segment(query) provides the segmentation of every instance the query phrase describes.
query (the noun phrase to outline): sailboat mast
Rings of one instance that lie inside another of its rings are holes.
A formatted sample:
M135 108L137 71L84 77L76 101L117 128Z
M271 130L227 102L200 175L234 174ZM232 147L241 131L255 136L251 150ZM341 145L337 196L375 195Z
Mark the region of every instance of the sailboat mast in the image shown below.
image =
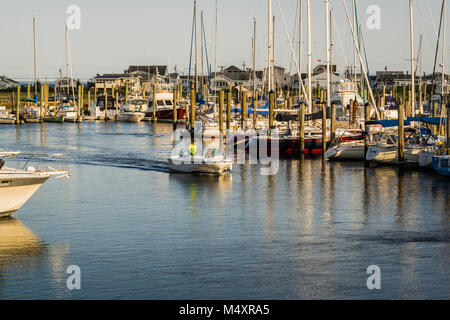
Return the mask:
M443 14L444 18L443 35L442 56L442 68L441 89L441 115L443 112L444 107L446 101L444 101L445 99L445 74L446 66L445 68L446 59L445 61L446 51L446 25L447 11L446 0L444 0L444 6L443 8L444 12ZM449 112L448 109L447 112Z
M419 76L418 82L419 90L419 114L423 114L423 108L422 101L423 103L422 94L422 74L423 70L422 65L422 45L423 35L421 34L420 36L418 54L418 64L419 72L418 70Z
M195 91L197 94L198 90L198 55L197 36L197 0L194 0L194 31L195 51L195 76L194 74L195 80Z
M356 34L351 22L351 21L345 1L346 0L342 0L342 1L345 11L347 19L353 38L354 45L356 48L357 52L365 79L368 84L369 97L370 97L372 105L375 111L377 119L378 121L380 118L380 114L377 108L377 107L369 81L367 72L365 64L363 63L363 59L359 48Z
M254 29L253 33L252 50L253 69L253 96L254 102L256 98L257 100L256 91L256 19L254 19Z
M299 47L298 59L299 71L299 101L302 94L301 93L301 86L300 81L302 81L301 76L302 53L302 42L303 38L302 35L302 31L303 9L303 1L301 0L299 0Z
M206 94L204 91L204 48L204 44L203 23L203 11L201 11L200 18L200 22L201 22L200 26L201 35L200 40L201 38L200 44L201 42L201 79L200 84L201 82L201 86L200 90L205 98Z
M268 0L268 90L270 93L273 89L273 76L272 72L273 54L273 27L272 6L272 1Z
M311 80L312 74L312 47L311 26L311 1L307 0L307 12L308 34L308 112L312 114L312 78Z
M414 34L414 26L413 5L413 1L409 0L410 20L410 36L411 58L411 110L411 114L414 118L415 114L416 103L415 86L415 63Z
M71 85L71 81L69 73L69 68L68 45L68 29L66 24L65 29L65 47L66 65L66 80L69 81L68 86L69 86ZM70 95L70 90L67 86L67 94Z
M37 58L36 39L36 19L37 18L33 17L33 39L34 57L34 86L35 96L37 96Z
M215 31L215 41L214 45L215 49L214 66L214 75L216 78L217 74L217 49L218 31L218 0L216 0L216 12ZM216 95L217 93L217 81L214 81L214 91ZM214 107L216 110L216 99L214 99Z
M327 108L331 108L331 89L330 70L330 59L331 55L330 48L331 48L330 41L330 17L329 0L325 0L326 10L326 41L327 61Z
M355 87L356 91L358 87L357 84L357 73L356 69L357 59L357 52L355 46L353 52L354 56L353 71L353 76ZM353 3L352 8L353 26L354 30L358 29L357 28L356 15L356 0L354 0Z

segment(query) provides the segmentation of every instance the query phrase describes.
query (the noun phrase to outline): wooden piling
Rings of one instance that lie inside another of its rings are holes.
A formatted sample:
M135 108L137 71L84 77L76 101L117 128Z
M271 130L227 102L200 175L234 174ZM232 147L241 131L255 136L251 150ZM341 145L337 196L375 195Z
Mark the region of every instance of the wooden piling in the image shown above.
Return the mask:
M56 117L57 107L57 88L55 83L54 88L54 110L53 114L55 118Z
M177 110L178 91L174 90L173 95L173 130L175 131L177 127L177 121L178 123L177 115L178 117Z
M447 155L450 155L450 103L447 103L446 108L447 118L446 135L447 151Z
M16 114L16 124L19 125L20 123L20 94L21 88L19 84L17 87L17 97Z
M40 121L43 122L44 114L43 103L44 105L44 95L43 97L44 93L43 85L41 82L40 91Z
M419 114L422 115L423 113L423 96L422 98L423 93L423 89L421 84L420 83L418 87L419 91Z
M152 102L153 112L153 122L155 122L157 121L156 116L156 105L157 107L156 98L156 84L153 84L153 98ZM126 96L125 98L127 103L128 86L127 84L126 91Z
M331 117L330 134L330 141L334 141L336 136L336 104L333 103L331 106Z
M190 129L191 133L193 133L195 124L195 115L196 103L196 99L195 90L191 90L190 101L190 112L191 110L190 118Z
M272 129L274 128L274 111L275 95L273 91L272 90L269 94L269 128Z
M115 107L116 112L115 113L115 120L116 122L119 121L119 94L118 92L114 93L116 94Z
M108 94L106 86L105 87L105 93L104 91L105 102L104 107L105 105L105 115L104 120L107 121L108 121Z
M78 85L78 99L77 116L77 122L81 122L81 116L82 100L82 96L81 98L82 93L81 89L81 85Z
M229 88L227 92L227 111L226 128L228 130L230 130L231 124L231 117L232 99L232 95L231 88Z
M47 83L45 83L44 90L44 114L47 115L48 106L49 96L49 84Z
M91 99L90 94L91 94L91 90L88 90L88 97L87 95L88 103L88 110L90 110L91 106L90 107L91 103Z
M411 117L412 113L413 104L412 97L412 93L410 89L408 91L408 100L406 106L406 118Z
M404 104L400 104L399 106L398 115L398 162L404 162L404 114L405 116Z
M327 109L326 104L323 103L322 106L322 155L324 156L325 153L327 148Z
M364 105L364 113L365 129L364 148L364 161L365 167L368 167L369 163L370 162L366 160L366 158L369 146L369 139L367 127L367 123L370 119L370 111L369 104L367 103L365 104Z
M224 93L225 92L221 91L219 93L219 129L222 135L223 135L223 119L224 101Z
M244 131L246 129L245 126L246 126L247 114L247 92L242 92L241 112L241 127Z
M353 99L350 100L349 109L349 127L351 127L353 123L353 118L352 120L353 114Z
M256 131L257 117L258 100L257 96L255 99L254 97L253 104L253 129L255 129Z
M81 115L81 120L83 120L84 114L84 85L81 85L81 111L80 109Z
M305 122L305 106L302 102L299 107L299 122L300 147L300 151L301 155L304 155L304 146L305 146L304 142Z
M439 102L435 101L434 100L432 108L433 116L433 117L437 117L438 115L438 103ZM439 130L438 127L439 126L433 126L433 132L436 136L437 135Z

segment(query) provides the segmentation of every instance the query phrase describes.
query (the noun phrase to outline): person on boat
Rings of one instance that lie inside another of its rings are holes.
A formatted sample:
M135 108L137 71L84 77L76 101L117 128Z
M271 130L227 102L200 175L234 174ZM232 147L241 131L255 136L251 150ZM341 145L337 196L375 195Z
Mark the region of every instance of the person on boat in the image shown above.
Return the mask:
M189 153L191 156L195 156L197 152L197 146L195 141L191 142L191 143L188 148Z
M203 154L204 156L204 158L213 158L219 155L221 155L221 150L218 148L217 147L215 141L215 136L211 137L211 141L206 148Z

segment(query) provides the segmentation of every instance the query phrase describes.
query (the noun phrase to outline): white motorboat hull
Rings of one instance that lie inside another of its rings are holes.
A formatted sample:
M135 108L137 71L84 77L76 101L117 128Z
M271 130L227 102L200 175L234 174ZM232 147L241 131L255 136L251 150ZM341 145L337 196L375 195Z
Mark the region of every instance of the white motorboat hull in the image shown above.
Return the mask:
M206 161L201 158L196 161L189 157L185 157L183 158L169 159L169 166L170 170L174 172L185 173L192 173L215 174L222 174L232 170L232 160L221 159Z
M386 165L399 164L398 157L398 147L395 145L391 146L370 146L366 156L366 160L375 162ZM419 164L419 158L421 151L419 148L405 148L404 157L404 163L413 164Z
M364 160L365 156L364 150L364 144L360 143L342 143L331 148L327 150L325 154L325 158L331 160Z
M141 122L145 115L144 113L134 112L130 112L128 113L119 113L119 121L130 122Z
M40 175L24 174L18 177L16 174L5 173L0 170L0 217L5 217L10 216L24 205L40 187L52 175Z

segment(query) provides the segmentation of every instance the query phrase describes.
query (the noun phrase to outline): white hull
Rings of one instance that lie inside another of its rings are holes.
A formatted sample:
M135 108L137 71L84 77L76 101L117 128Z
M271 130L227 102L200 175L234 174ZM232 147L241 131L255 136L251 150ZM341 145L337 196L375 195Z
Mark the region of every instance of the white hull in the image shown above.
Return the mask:
M185 157L179 158L169 159L169 169L175 172L188 173L194 173L217 174L221 174L228 171L232 170L232 160L227 160L222 157L210 161L206 161L199 157L194 157L194 161L191 157Z
M365 156L364 150L364 143L341 143L341 144L334 146L326 151L325 158L331 160L364 160Z
M419 155L419 166L422 167L427 167L432 168L433 166L433 156L437 155L435 151L432 151L422 150Z
M395 164L399 164L398 157L398 148L395 144L391 146L370 146L366 156L366 160L376 162L382 164L388 165ZM419 164L419 157L421 152L420 148L411 147L405 148L404 157L404 163L413 164Z
M10 216L11 215L22 207L40 187L52 175L37 175L22 173L24 174L11 174L0 170L0 217Z
M145 115L144 113L136 112L128 112L126 113L119 113L119 121L130 122L141 122Z

